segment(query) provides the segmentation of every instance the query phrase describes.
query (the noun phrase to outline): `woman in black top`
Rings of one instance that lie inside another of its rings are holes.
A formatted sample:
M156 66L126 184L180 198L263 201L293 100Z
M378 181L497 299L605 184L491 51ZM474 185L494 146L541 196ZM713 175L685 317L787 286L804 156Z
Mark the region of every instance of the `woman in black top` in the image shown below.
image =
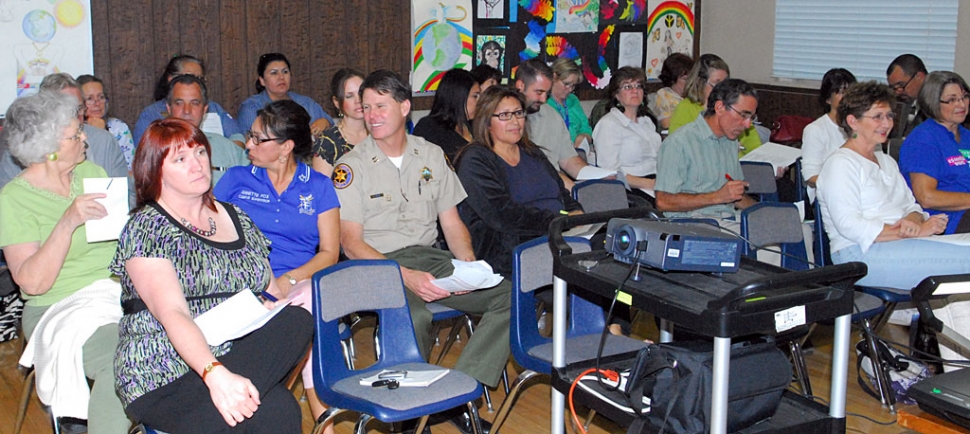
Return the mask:
M477 102L481 94L480 87L473 75L469 72L461 69L452 69L443 76L437 88L434 101L429 115L421 119L415 127L413 134L441 147L450 161L455 161L458 151L472 140L471 119L475 116Z

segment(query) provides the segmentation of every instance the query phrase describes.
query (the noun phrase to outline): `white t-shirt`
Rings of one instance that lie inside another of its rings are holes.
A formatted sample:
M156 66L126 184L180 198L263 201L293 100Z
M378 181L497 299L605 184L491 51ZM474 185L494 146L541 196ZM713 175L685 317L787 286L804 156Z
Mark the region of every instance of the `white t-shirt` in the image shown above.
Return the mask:
M593 132L593 139L597 154L597 165L605 169L621 171L625 174L641 177L656 174L657 170L657 158L662 141L661 136L657 133L655 125L649 117L639 117L635 123L628 118L617 108L613 108L597 124Z
M802 177L806 181L820 173L823 164L829 156L845 143L846 139L843 130L825 114L821 116L804 128L802 143ZM815 193L814 188L808 188L810 200L814 200Z

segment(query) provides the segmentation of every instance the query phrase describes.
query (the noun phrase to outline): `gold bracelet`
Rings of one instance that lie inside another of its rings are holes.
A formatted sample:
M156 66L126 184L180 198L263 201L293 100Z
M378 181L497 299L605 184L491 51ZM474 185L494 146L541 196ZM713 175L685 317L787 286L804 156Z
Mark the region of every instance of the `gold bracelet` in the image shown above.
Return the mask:
M204 383L206 378L206 377L215 367L219 366L223 366L223 364L222 363L218 361L214 361L205 366L205 367L202 374L202 379Z

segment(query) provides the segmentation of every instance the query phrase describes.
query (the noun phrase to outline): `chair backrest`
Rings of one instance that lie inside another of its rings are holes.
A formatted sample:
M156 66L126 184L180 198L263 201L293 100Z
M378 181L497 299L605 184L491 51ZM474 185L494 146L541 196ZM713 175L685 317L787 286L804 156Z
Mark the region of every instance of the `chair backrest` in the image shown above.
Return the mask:
M816 199L813 205L815 217L813 229L814 234L813 245L813 250L815 261L822 266L832 265L833 263L831 259L830 244L829 238L825 230L821 210L820 202Z
M513 355L519 364L529 369L547 373L550 369L545 362L539 361L528 355L529 349L552 341L540 335L536 322L536 302L534 291L540 288L547 287L553 283L553 255L547 237L541 237L522 244L515 248L513 255L513 266L510 341ZM604 313L600 307L571 293L567 337L600 332L605 325ZM574 254L591 251L588 240L577 237L567 237L566 240L572 248Z
M332 395L331 387L342 379L365 372L378 370L385 366L411 362L420 363L424 362L418 350L417 342L405 295L405 290L398 263L391 260L348 260L324 269L314 274L312 279L315 326L312 367L317 393L324 402L331 402L326 395ZM355 312L376 312L380 326L378 334L379 356L377 362L363 371L351 371L345 364L339 336L339 324L342 317Z
M586 180L575 184L572 190L573 198L583 206L584 212L589 213L629 208L629 204L627 196L627 191L622 181L616 180Z
M807 192L807 185L804 180L802 176L802 156L796 159L794 166L794 173L791 175L795 177L794 182L796 186L795 198L794 198L796 202L800 202L805 200L808 197Z
M749 207L741 212L741 235L751 243L742 243L742 253L752 259L757 259L757 247L778 246L783 253L780 264L784 268L792 270L805 270L809 268L807 254L804 244L800 214L794 204L777 202L765 202Z
M742 171L744 175L744 180L749 183L746 193L759 196L759 201L779 201L778 196L777 185L775 179L775 172L771 163L748 161L740 161Z

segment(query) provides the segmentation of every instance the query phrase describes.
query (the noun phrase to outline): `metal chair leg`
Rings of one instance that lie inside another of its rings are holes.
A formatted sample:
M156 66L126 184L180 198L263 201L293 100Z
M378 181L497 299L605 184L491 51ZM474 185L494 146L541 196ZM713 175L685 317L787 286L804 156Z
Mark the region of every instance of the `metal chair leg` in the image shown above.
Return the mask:
M20 402L14 432L16 434L20 434L29 404L31 393L33 389L35 374L34 370L32 368L25 378L23 388L21 394Z
M804 357L802 353L801 346L798 341L789 341L789 349L801 392L805 396L811 396L813 395L807 368Z
M498 433L502 425L509 414L510 410L522 388L531 380L539 376L538 372L530 370L526 370L520 374L513 382L509 393L506 397L492 423L492 428L490 432L494 433Z
M583 425L584 431L588 432L589 428L589 426L594 418L596 414L596 411L591 409L588 414L586 420L585 420Z
M367 414L361 414L358 419L355 425L355 434L366 434L366 424L374 417Z
M506 395L508 395L510 388L509 384L508 371L507 366L503 369L502 376L502 380L504 388Z
M473 434L484 434L484 431L481 425L481 421L478 412L477 406L474 401L471 401L466 404L469 414L469 418L471 422L472 430ZM497 429L490 432L498 433ZM420 433L420 431L416 430L415 433Z

